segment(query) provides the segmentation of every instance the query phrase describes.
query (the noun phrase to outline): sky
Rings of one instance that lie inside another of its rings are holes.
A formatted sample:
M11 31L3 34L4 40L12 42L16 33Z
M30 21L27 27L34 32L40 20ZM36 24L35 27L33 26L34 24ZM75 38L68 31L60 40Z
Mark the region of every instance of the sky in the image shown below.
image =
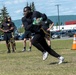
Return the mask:
M76 0L0 0L0 8L1 10L4 5L7 9L7 11L13 20L21 19L23 16L23 9L26 5L28 1L29 6L30 4L30 3L34 2L36 9L36 10L42 12L40 13L44 13L48 16L57 16L58 14L58 9L57 5L59 5L59 15L76 15Z

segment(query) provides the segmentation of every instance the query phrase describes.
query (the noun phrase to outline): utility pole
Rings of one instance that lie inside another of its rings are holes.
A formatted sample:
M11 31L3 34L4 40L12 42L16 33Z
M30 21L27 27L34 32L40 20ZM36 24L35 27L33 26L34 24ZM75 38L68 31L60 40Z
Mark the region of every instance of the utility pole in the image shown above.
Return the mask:
M54 6L57 6L58 17L58 21L59 29L60 31L60 19L59 12L59 8L60 4L58 4Z

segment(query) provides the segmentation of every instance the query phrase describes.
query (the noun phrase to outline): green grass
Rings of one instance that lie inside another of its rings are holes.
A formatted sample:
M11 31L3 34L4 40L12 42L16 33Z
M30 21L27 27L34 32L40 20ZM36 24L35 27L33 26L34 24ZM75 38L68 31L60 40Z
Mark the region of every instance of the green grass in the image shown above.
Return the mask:
M25 51L27 52L21 52L21 51L23 47L23 42L16 42L17 46L17 48L16 53L12 53L8 54L7 51L7 49L5 45L5 41L4 43L0 42L0 75L76 75L76 52L75 50L71 50L73 41L71 40L52 40L51 44L53 49L58 53L65 57L65 59L64 63L63 63L59 65L57 63L58 61L59 60L49 55L47 59L48 60L43 61L42 58L42 53L39 51L34 47L32 47L32 51L31 52ZM28 44L27 42L27 46L28 48Z

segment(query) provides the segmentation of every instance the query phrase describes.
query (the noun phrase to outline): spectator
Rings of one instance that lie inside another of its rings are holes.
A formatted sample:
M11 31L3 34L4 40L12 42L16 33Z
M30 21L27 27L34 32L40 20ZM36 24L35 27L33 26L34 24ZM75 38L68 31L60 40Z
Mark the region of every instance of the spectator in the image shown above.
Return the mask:
M25 31L24 35L24 39L23 46L23 51L22 49L23 52L26 51L26 41L29 40L29 47L28 51L31 51L32 46L31 41L32 36L31 38L31 32L27 30L26 29L24 25L22 23L22 28L23 26ZM29 19L28 17L27 19Z
M6 42L7 49L8 49L7 53L10 53L11 52L10 43L11 42L12 48L12 52L15 52L13 42L11 40L12 36L12 30L14 29L14 25L10 22L8 21L8 17L6 17L5 16L4 21L0 28L1 31L4 32L4 38Z

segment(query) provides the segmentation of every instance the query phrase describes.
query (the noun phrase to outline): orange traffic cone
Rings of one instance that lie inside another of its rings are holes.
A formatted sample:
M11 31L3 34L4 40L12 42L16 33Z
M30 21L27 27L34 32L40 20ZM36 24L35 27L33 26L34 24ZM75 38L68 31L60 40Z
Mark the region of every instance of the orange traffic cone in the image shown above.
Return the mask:
M73 45L72 46L72 50L76 50L76 34L74 34Z

